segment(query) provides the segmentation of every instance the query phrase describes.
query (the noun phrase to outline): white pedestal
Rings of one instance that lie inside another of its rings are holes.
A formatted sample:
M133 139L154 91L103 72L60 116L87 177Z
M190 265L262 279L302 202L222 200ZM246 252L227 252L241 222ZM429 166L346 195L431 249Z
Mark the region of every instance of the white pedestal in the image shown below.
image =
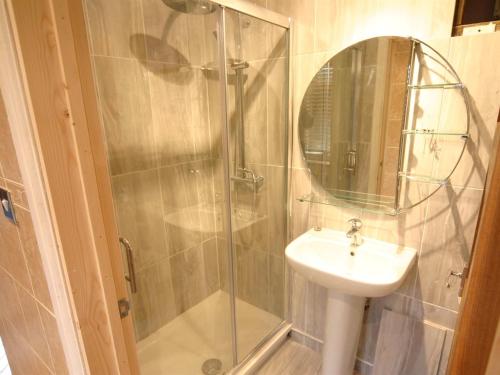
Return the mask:
M323 350L322 375L352 375L355 363L357 348L361 329L366 298L364 297L353 296L340 293L333 290L329 290L327 304L325 336Z

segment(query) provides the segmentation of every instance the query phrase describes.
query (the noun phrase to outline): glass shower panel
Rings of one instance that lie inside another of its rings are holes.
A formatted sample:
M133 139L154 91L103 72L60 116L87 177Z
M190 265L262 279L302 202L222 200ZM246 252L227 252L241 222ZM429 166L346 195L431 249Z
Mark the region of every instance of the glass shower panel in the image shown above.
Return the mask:
M225 34L227 121L229 127L230 159L231 218L233 247L232 251L235 299L236 333L238 362L243 359L280 325L284 318L285 299L284 294L284 253L286 237L287 155L288 79L288 34L287 29L232 10L225 10Z
M221 159L222 123L217 27L221 9L208 3L201 7L196 4L158 0L86 0L88 30L91 41L95 75L108 155L114 207L124 258L129 244L135 269L137 291L130 291L135 335L142 375L220 373L233 367L232 320L228 287L227 259L223 241L225 229L221 219L224 185Z

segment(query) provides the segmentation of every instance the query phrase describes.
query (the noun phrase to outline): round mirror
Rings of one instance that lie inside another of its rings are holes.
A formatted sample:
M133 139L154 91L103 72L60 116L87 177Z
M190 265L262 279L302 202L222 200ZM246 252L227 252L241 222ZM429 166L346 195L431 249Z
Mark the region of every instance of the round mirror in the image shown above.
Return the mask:
M398 214L418 204L433 194L449 179L464 151L469 129L469 107L465 88L452 66L436 49L421 41L412 38L392 37L378 37L360 42L343 50L328 60L316 74L309 85L302 102L299 115L299 135L303 157L315 181L322 187L323 191L300 199L335 205L360 207L370 211Z

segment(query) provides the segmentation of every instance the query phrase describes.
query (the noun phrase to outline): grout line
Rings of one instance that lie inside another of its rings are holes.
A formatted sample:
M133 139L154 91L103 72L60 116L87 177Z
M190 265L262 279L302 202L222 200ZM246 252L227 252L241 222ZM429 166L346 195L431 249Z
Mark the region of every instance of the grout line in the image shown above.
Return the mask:
M167 252L167 255L161 257L152 261L148 262L140 267L136 269L136 273L137 273L148 268L152 267L157 263L161 261L163 261L167 259L169 260L174 257L180 254L182 254L190 250L196 249L196 248L204 245L210 241L217 238L218 237L214 235L214 236L208 238L204 240L193 246L187 247L174 253L175 254L170 254L170 252Z
M117 56L98 54L92 53L91 56L92 58L107 59L112 59L125 61L132 62L141 62L166 65L178 67L182 67L199 70L206 69L206 65L188 64L183 64L176 62L163 61L159 60L154 60L147 58L127 57L121 56ZM273 57L262 58L247 60L248 63L260 63L273 60L281 60L286 59L286 56L279 56ZM218 71L217 67L214 71Z
M15 331L18 336L18 339L23 340L31 351L47 369L51 374L54 374L52 368L47 364L45 362L40 356L36 350L32 347L31 343L24 336L18 329L14 323L9 320L10 319L5 318L5 320ZM49 346L45 329L40 313L37 307L37 312L40 323L42 327L43 333L43 337L51 362L54 367L54 363L51 351ZM21 304L19 295L17 289L15 291L18 300L22 315L23 322L27 322L24 310Z
M411 322L411 320L406 320L409 321L411 325L412 323L412 329L409 341L409 343L412 343L413 337L415 336L416 324L415 322ZM410 354L408 351L409 347L407 348L406 349L404 363L402 368L404 369L407 368L408 363L410 355ZM411 347L411 344L410 345Z
M411 299L411 300L420 302L429 306L444 310L451 313L458 314L458 311L453 310L443 306L438 305L410 296L403 294L399 292L394 292L393 294L399 295L399 296Z
M2 266L0 264L0 270L1 270L6 273L8 277L14 281L17 286L21 288L27 293L39 304L44 307L44 309L48 312L55 318L56 318L53 312L42 302L31 292L24 287L11 273Z
M362 363L372 367L374 366L374 364L357 356L356 355L356 360Z
M112 179L116 177L122 177L140 173L151 172L155 170L157 170L174 167L180 167L185 165L188 166L188 165L197 163L217 160L218 159L210 158L205 158L201 159L197 159L189 161L180 162L172 164L164 165L160 165L150 168L143 169L126 172L118 174L114 174L110 175L111 180Z
M3 177L3 179L7 182L15 185L20 186L24 189L24 184L21 182L17 182L19 181L12 180L6 177Z
M312 340L322 345L323 345L324 341L317 338L303 331L296 328L292 328L291 331L303 336Z

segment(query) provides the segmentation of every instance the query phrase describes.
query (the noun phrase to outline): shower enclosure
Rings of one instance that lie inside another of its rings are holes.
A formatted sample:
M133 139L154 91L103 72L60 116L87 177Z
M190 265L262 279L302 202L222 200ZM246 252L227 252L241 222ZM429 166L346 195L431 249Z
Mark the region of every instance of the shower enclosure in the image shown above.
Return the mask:
M139 362L142 374L221 374L245 361L284 324L285 310L284 250L287 232L286 200L287 190L289 28L287 19L265 9L240 1L170 0L84 0L96 82L108 157L115 213L125 272L123 277L127 280Z

